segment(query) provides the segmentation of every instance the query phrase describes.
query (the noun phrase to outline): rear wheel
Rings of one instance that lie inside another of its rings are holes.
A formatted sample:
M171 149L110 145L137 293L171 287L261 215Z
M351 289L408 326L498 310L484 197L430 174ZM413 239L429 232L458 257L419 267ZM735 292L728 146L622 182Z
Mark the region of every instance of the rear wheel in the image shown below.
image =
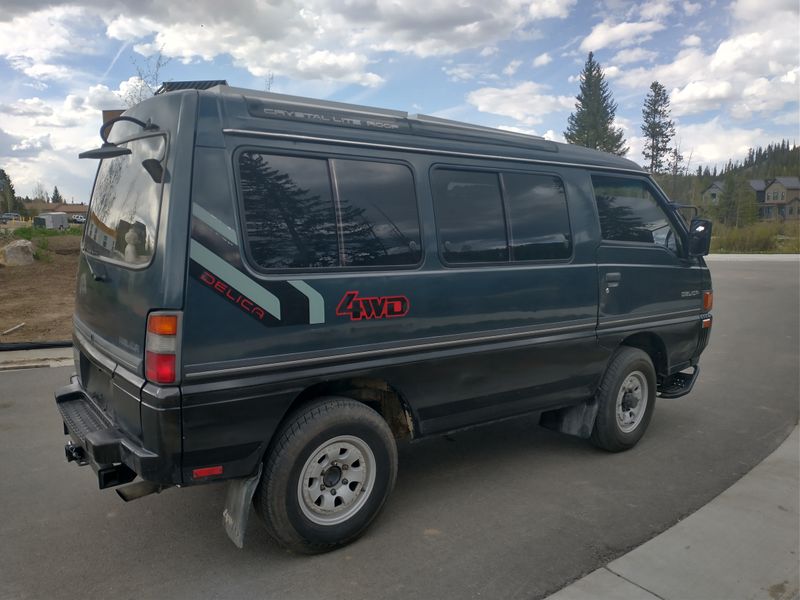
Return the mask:
M598 413L592 433L591 440L595 445L608 451L615 452L626 450L635 446L644 434L652 417L656 395L656 375L651 359L644 351L630 347L622 347L614 357L604 376L597 394L598 405Z
M276 435L276 443L267 459L261 481L255 495L256 509L271 536L285 546L299 553L324 552L349 543L362 534L381 509L394 485L397 468L397 453L394 438L384 419L375 411L363 404L347 398L328 397L302 408L289 418Z

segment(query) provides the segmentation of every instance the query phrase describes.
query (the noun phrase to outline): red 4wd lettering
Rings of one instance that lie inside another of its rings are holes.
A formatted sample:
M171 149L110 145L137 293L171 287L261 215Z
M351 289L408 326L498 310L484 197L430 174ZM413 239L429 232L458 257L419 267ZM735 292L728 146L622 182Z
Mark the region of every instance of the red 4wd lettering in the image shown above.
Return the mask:
M359 291L347 291L336 308L336 316L349 316L351 320L394 318L403 317L408 314L410 304L409 299L403 296L359 297Z

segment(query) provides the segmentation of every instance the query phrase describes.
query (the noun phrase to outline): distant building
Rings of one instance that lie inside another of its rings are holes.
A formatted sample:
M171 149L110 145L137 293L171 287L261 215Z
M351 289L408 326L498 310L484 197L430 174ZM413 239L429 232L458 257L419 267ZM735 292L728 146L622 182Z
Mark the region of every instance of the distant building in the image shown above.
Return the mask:
M701 195L702 200L705 205L718 205L724 190L724 181L714 181L711 185L704 190Z
M800 220L800 177L778 177L774 179L765 181L764 200L759 203L759 217L763 220Z
M88 212L88 205L84 203L59 203L55 204L46 202L42 200L34 200L29 202L25 202L24 205L28 215L35 216L43 212L62 212L66 213L68 217L79 215L87 216Z

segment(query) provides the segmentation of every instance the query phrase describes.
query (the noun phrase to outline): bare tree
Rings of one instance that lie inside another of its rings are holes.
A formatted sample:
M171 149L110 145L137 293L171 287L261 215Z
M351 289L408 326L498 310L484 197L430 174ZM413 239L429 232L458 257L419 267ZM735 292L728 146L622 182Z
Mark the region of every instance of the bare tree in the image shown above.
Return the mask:
M41 182L37 182L34 187L33 194L33 199L50 203L50 197L44 186Z
M272 88L274 80L274 74L271 70L265 79L264 87L266 92L270 92Z
M136 82L130 86L120 95L122 99L129 108L154 95L162 83L162 71L169 63L171 59L164 56L161 48L157 53L145 58L141 62L135 59L131 59L137 73Z

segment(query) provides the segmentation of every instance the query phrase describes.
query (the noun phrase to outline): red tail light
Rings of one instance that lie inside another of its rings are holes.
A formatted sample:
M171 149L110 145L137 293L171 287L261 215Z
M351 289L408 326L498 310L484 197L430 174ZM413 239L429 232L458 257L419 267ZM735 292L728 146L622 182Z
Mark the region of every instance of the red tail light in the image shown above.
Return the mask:
M713 306L713 291L704 291L703 294L703 308L705 312L709 312Z
M165 384L173 384L178 382L177 360L180 319L180 314L172 312L151 313L148 317L146 340L145 363L145 375L148 380L154 383Z

